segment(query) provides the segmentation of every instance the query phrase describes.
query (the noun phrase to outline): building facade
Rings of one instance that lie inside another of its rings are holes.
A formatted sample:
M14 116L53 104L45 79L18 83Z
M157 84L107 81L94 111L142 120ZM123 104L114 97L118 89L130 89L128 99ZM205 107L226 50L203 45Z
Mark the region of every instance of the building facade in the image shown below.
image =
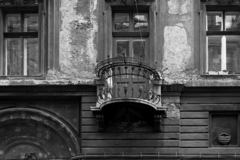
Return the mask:
M235 0L0 0L0 155L0 159L6 160L11 159L77 159L183 159L187 158L198 159L234 159L240 157L240 136L239 132L240 124L240 85L239 76L240 56L238 45L240 38L240 0Z

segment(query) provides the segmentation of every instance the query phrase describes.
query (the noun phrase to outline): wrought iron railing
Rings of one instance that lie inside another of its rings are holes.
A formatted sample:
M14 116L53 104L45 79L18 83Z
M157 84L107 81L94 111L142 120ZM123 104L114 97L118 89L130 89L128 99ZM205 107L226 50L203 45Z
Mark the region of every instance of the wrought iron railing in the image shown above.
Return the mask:
M161 74L157 72L154 68L150 67L147 63L145 63L140 59L133 58L122 56L124 57L110 58L103 61L98 64L95 71L97 75L102 81L104 85L99 88L98 95L98 103L102 103L109 100L114 99L141 99L150 102L155 105L159 104L161 100L161 96L159 90L159 84L162 79Z

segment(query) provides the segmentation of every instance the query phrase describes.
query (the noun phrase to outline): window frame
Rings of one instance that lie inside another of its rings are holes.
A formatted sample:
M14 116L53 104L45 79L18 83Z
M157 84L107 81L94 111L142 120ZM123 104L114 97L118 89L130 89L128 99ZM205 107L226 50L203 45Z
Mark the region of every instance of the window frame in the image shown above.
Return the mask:
M40 73L41 75L41 69L42 63L41 65L42 59L41 61L42 57L40 47L39 48L41 41L41 36L40 32L41 32L40 28L41 24L39 23L41 18L42 18L40 14L39 13L39 8L34 6L26 10L21 8L13 8L5 10L5 9L2 10L3 20L2 18L3 24L3 44L3 63L4 69L3 74L4 76L13 77L22 77L27 76L25 77L30 77L27 72L28 70L26 66L27 62L28 63L27 59L25 63L24 47L24 39L27 38L37 38L38 40L38 75L35 75L31 77L35 77L39 76ZM23 52L22 63L23 67L22 69L23 71L22 75L8 75L7 70L8 70L7 57L7 51L6 44L7 46L7 41L5 41L9 38L17 38L21 39L21 51ZM36 14L38 18L38 32L24 32L23 23L24 25L24 15L26 14ZM20 15L21 23L21 32L7 32L7 21L6 16L10 14L18 14Z
M240 131L240 113L238 112L220 112L214 111L216 112L210 112L209 115L209 146L214 148L221 147L221 148L223 147L227 147L231 148L238 147L240 146L240 133L239 135ZM212 143L213 137L212 137L213 121L213 116L215 115L219 115L223 116L236 115L237 117L237 125L238 127L236 128L237 132L237 144L235 145L213 145Z
M39 54L41 55L40 66L40 71L38 76L8 76L4 75L4 69L5 71L3 57L4 53L3 46L4 48L3 37L3 32L4 28L3 23L0 23L0 79L6 79L10 77L14 79L16 78L25 79L37 79L41 80L46 79L47 74L49 70L59 70L60 68L59 64L60 34L60 28L61 24L60 15L60 7L61 1L57 0L37 0L38 4L24 4L23 0L19 0L10 4L8 2L7 4L1 3L0 6L0 20L3 20L3 13L9 11L16 11L24 9L24 11L31 11L33 7L38 10L39 22L38 20L39 26L38 37L41 37L38 44L39 50Z
M224 69L225 68L221 67L221 70L215 73L209 73L208 62L209 64L208 53L208 46L207 37L215 35L218 36L224 35L225 36L234 36L232 35L240 36L240 31L207 31L207 12L239 12L240 14L240 6L236 5L217 5L209 4L209 5L202 2L201 3L201 8L199 14L200 14L199 19L200 17L200 42L199 40L200 46L200 57L201 75L226 75L230 76L239 75L240 73L234 73L224 72L222 69ZM226 62L225 66L227 66L227 55L223 61L222 59L221 62L221 66L224 61L225 62ZM227 50L226 53L227 54Z
M116 50L116 44L117 40L129 40L129 52L133 51L133 46L130 45L132 45L134 40L138 39L145 40L145 51L148 57L148 61L150 61L150 56L149 41L150 29L151 25L149 15L149 6L139 6L139 8L137 8L134 6L112 6L112 35L113 42L112 44L113 46L112 55L110 56L114 57L117 55ZM128 13L129 15L129 31L115 31L114 22L115 24L115 14L117 14L118 13ZM140 32L142 31L134 31L134 24L133 26L134 21L133 18L135 13L143 13L147 14L148 22L148 31ZM130 54L131 55L134 53Z

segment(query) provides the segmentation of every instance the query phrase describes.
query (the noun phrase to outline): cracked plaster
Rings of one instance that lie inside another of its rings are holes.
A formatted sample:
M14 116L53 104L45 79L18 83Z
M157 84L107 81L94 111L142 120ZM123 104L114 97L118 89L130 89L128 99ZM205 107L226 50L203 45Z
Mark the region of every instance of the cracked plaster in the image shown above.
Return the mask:
M191 47L188 43L187 34L185 29L182 23L179 23L174 26L166 26L164 30L164 47L163 64L163 68L168 68L165 72L165 77L180 78L184 78L186 74L180 75L178 74L186 70L191 57L192 52Z
M60 35L60 67L61 72L54 75L59 79L63 78L78 79L91 79L96 78L94 71L96 64L97 51L94 42L94 40L98 30L97 18L94 12L97 8L97 1L93 0L62 0L61 8L62 18L62 23ZM50 75L48 79L52 79L53 75ZM84 10L80 10L83 8L84 3Z
M189 7L187 7L189 4L190 3L189 0L169 0L168 2L169 14L175 14L182 15L188 13L188 9L187 8Z

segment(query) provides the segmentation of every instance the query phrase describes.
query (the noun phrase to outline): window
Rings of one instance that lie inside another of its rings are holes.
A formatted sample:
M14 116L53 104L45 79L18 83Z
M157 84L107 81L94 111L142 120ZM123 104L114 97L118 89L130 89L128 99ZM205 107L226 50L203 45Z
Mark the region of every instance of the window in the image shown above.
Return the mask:
M6 1L0 2L0 76L3 77L42 77L46 74L48 69L58 69L59 59L58 61L59 41L59 35L60 19L59 12L60 4L59 0L47 0L49 1L31 0L26 1L24 0L20 0L16 1Z
M223 146L223 147L228 146L239 146L239 114L237 113L211 113L210 116L210 146L214 147L218 147Z
M122 56L137 58L142 60L146 62L149 62L149 57L148 53L149 53L148 47L149 27L149 23L148 8L139 11L138 9L130 7L126 9L124 6L124 10L120 10L114 11L114 7L113 10L113 36L114 40L113 47L114 48L113 53L113 57L117 57Z
M4 66L5 70L4 72L6 76L35 76L39 75L40 71L40 62L41 58L39 52L39 46L38 48L39 40L38 33L39 29L38 16L38 11L33 10L32 12L23 12L25 11L5 13L4 16L4 45L5 50L4 55Z
M113 46L112 57L122 57L133 58L148 64L150 59L149 48L149 8L146 6L142 8L138 8L138 6L130 7L123 6L125 7L112 7L113 11L112 30L113 42ZM123 75L119 76L113 79L114 83L119 85L115 88L115 92L117 92L117 88L123 88L127 86L132 89L131 95L137 97L139 88L141 86L148 87L148 82L144 78L136 76L130 74L133 72L136 72L137 75L138 70L134 70L130 67L127 68L123 66L121 68L121 72ZM124 95L124 90L120 90L118 95ZM124 75L127 72L130 73L129 75Z
M221 71L225 71L229 73L230 74L235 74L233 73L239 74L240 72L240 16L240 12L227 11L221 12L216 12L207 12L207 52L208 62L207 66L209 71L214 71L216 72Z
M202 50L203 58L204 63L203 63L205 70L204 72L208 74L212 74L216 75L221 74L240 74L240 15L240 7L235 5L217 5L219 4L213 5L211 1L211 5L207 3L204 5L202 15L202 24L201 29L205 31L199 36L203 38L200 40L201 46L200 50Z

